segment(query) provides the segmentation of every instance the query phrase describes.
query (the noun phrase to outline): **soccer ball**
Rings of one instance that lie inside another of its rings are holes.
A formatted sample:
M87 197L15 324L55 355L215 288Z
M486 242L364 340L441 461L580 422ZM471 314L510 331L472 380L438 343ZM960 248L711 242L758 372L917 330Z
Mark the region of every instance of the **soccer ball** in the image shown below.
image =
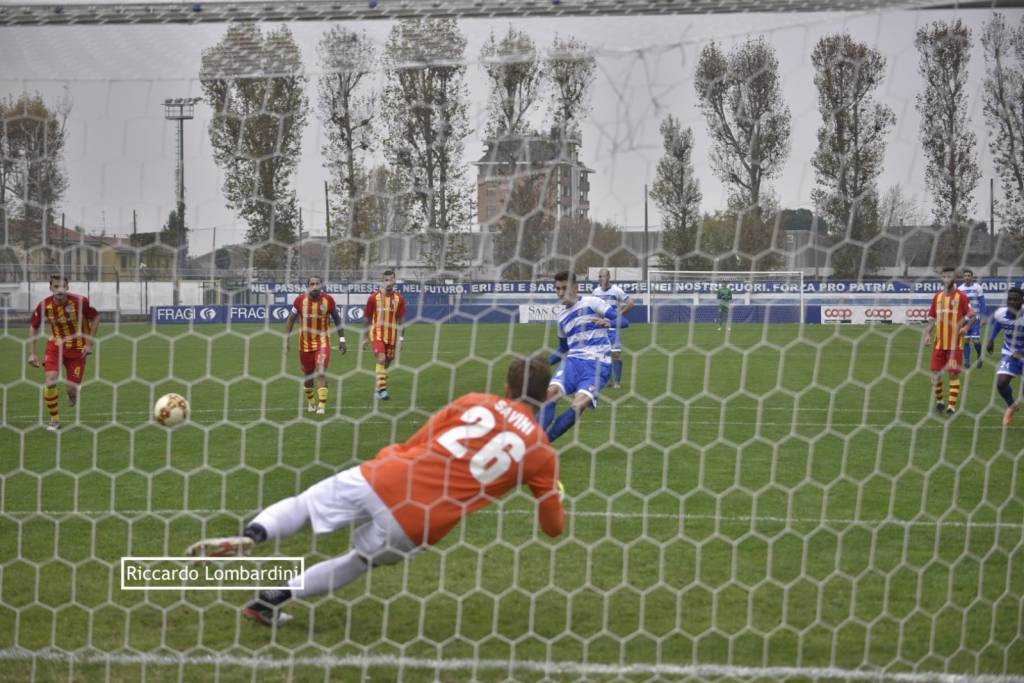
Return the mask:
M166 427L173 427L185 421L188 417L189 409L189 405L186 399L180 395L175 393L169 393L159 398L156 402L154 408L154 418L160 424Z

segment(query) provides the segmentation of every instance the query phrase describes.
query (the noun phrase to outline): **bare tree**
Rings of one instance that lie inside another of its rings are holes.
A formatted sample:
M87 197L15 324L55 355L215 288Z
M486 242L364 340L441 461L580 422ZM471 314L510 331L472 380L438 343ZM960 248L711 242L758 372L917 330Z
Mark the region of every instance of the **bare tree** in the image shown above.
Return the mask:
M355 212L359 217L356 233L347 239L334 241L331 247L334 265L355 277L368 278L378 277L373 267L380 264L379 256L384 250L384 243L397 236L408 240L406 218L413 200L412 188L403 185L395 172L386 166L378 166L362 174L356 183L364 190L356 199Z
M487 136L494 138L526 134L530 129L528 116L540 96L544 81L543 74L535 44L527 33L514 30L510 24L506 34L499 41L492 32L481 50L481 64L489 84Z
M514 148L516 152L508 154L504 164L489 169L490 186L497 184L507 186L507 202L493 242L494 261L501 267L502 276L508 279L534 279L552 229L552 218L543 211L542 204L546 187L546 173L532 169L523 169L518 166L529 155L519 154L533 144L529 115L539 99L544 83L544 74L535 44L527 33L515 31L510 25L507 33L499 39L492 33L481 51L481 63L489 85L487 134L500 158L504 150Z
M464 231L469 219L471 202L462 156L468 129L464 56L466 41L454 18L404 19L394 26L385 49L385 62L388 80L383 96L383 111L388 112L388 133L384 139L385 152L401 183L413 186L416 199L409 226L421 235L426 263L435 271L458 270L464 266L465 254L462 241L450 239L451 233Z
M344 227L346 237L356 240L351 246L358 252L353 257L357 263L362 261L360 242L367 237L368 221L359 212L359 196L366 191L365 159L374 145L373 102L368 87L375 58L375 49L365 32L359 33L340 26L334 26L324 34L319 45L319 56L322 72L319 81L319 112L326 131L326 141L323 147L325 165L330 172L335 193L339 200L332 208L339 219L335 225Z
M880 201L879 210L879 218L880 224L883 228L898 227L911 227L919 225L924 221L919 206L914 198L907 195L905 190L899 183L887 188Z
M580 135L580 121L589 109L588 98L595 79L596 61L590 53L586 44L573 37L562 39L556 35L544 65L545 73L553 87L551 106L553 125L565 137Z
M925 90L917 96L917 107L922 119L920 135L927 162L926 183L932 196L935 223L949 233L940 241L947 249L938 255L943 258L960 261L968 223L974 208L974 193L980 174L976 158L976 137L968 122L968 68L971 44L971 30L958 19L952 22L936 21L917 31L915 43L920 55L919 71L925 82Z
M697 66L696 89L700 108L706 119L712 145L711 167L728 188L730 212L736 216L742 267L770 268L780 264L780 253L774 247L775 237L772 225L764 220L766 181L779 173L789 152L791 117L789 109L783 100L777 59L774 49L762 38L748 40L725 55L717 44L711 43L703 49Z
M700 107L706 118L713 148L711 158L712 168L729 189L739 204L756 210L760 207L763 183L779 173L789 153L791 118L788 106L783 101L777 59L773 48L762 38L749 40L726 54L713 42L702 50L697 69L696 88Z
M247 243L260 246L253 251L253 265L263 268L280 268L289 265L289 245L295 242L299 231L296 195L291 183L301 152L301 136L307 120L308 107L301 53L286 25L264 34L255 23L231 24L220 42L203 52L200 79L206 102L215 111L208 130L215 160L224 172L224 192L228 203L248 224Z
M24 93L17 97L12 96L0 101L0 207L8 231L6 235L9 243L27 249L42 243L46 232L52 226L54 213L66 191L68 180L64 165L64 153L66 141L66 122L71 109L71 102L66 92L61 100L48 104L40 94Z
M1024 247L1024 19L1014 28L1009 27L1003 14L995 12L982 30L981 41L984 48L986 71L983 92L983 107L989 134L989 146L1001 185L1003 200L1000 204L1000 219L1011 238Z
M662 248L664 255L662 267L677 269L689 267L695 255L697 232L700 221L700 204L702 196L692 162L693 144L693 133L691 128L683 129L678 119L669 114L661 123L660 130L663 140L664 152L656 167L656 176L650 195L662 213Z
M876 101L875 94L884 77L885 60L878 51L854 40L847 34L833 34L820 39L812 54L822 124L818 130L818 147L812 159L818 186L811 194L818 210L825 218L839 244L831 253L831 265L840 276L856 277L876 269L879 255L872 242L880 234L877 179L881 172L885 153L885 139L895 122L895 116L889 107Z

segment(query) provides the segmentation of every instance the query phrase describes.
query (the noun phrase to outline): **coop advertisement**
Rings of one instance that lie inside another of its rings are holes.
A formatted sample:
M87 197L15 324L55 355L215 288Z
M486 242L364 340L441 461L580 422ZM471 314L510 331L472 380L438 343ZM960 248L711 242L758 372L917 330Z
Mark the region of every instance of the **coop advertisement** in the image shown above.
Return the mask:
M927 322L929 309L927 306L885 305L847 305L829 305L821 307L821 322L836 324L867 324L871 323L890 324L904 324L923 323Z

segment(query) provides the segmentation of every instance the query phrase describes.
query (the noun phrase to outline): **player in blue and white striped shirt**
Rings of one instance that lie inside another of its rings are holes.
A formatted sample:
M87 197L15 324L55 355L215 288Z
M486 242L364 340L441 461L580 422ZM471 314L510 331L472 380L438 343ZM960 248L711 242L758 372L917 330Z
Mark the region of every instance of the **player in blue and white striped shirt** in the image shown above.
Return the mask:
M1013 287L1007 292L1007 305L996 310L992 319L992 331L986 349L990 354L994 352L994 343L1000 332L1004 334L1001 359L997 372L997 390L1008 406L1003 419L1003 424L1008 426L1019 408L1020 401L1014 399L1011 382L1014 377L1021 377L1024 372L1024 315L1020 312L1024 301L1024 292L1021 288Z
M549 440L553 441L570 429L588 405L596 407L598 391L610 380L612 368L611 361L612 347L608 331L616 325L621 329L628 326L628 322L619 316L616 308L599 298L592 296L580 296L575 274L565 271L555 275L556 294L564 307L557 318L559 349L549 358L552 365L561 362L561 366L554 374L549 385L545 404L541 412L541 424L547 432ZM554 419L557 400L566 395L574 395L571 407Z
M610 271L606 268L601 268L598 274L598 286L592 291L592 295L617 308L619 316L624 316L636 305L631 298L620 286L611 284L610 279ZM612 358L612 365L614 380L614 388L620 388L623 371L622 348L618 326L609 329L608 333L611 344Z
M980 283L974 282L974 272L970 269L963 269L963 282L958 288L967 295L971 308L976 312L976 318L965 334L964 355L964 369L971 369L971 345L973 344L978 357L977 368L982 367L982 351L981 344L982 332L981 328L983 320L987 314L984 290Z

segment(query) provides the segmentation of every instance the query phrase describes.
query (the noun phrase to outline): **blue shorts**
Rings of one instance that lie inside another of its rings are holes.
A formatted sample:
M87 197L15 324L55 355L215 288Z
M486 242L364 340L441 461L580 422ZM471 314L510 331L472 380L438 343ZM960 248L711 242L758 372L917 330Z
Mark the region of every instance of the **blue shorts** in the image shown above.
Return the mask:
M981 332L981 323L980 319L976 319L972 324L965 334L965 338L975 340L980 340Z
M610 380L612 367L610 363L597 360L579 357L568 357L563 360L549 383L561 387L567 396L580 392L590 396L593 407L597 407L597 394Z
M997 375L1008 375L1016 377L1021 377L1024 372L1024 362L1008 354L1003 353L1000 363L996 372Z
M610 343L612 352L621 352L622 348L619 339L619 331L614 328L609 328L607 331L607 335Z

